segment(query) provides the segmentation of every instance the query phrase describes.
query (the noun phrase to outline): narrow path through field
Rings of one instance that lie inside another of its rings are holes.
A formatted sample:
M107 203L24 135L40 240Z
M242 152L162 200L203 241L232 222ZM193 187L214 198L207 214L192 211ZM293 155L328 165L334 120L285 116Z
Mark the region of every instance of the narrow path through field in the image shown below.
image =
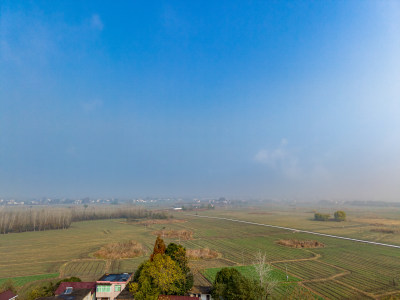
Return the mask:
M206 218L223 220L242 223L260 226L275 228L292 231L311 234L339 239L347 240L374 245L385 246L385 247L398 248L400 249L400 245L395 245L376 242L345 237L315 232L304 230L285 227L274 225L258 223L247 221L227 218L221 217L205 216L199 215L187 214L188 216L192 216L200 218Z

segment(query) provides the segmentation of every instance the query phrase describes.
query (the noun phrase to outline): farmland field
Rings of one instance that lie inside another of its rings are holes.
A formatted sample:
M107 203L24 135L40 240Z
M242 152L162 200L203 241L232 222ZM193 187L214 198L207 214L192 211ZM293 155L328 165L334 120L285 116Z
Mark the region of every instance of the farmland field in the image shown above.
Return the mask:
M192 240L182 240L165 238L166 243L179 242L189 249L207 248L218 251L223 256L215 259L190 261L191 267L204 273L206 269L230 266L247 266L253 264L255 254L259 251L266 254L268 262L282 274L287 271L289 275L299 279L299 285L315 294L327 299L364 298L383 298L393 294L400 294L400 250L381 246L366 244L297 232L223 220L198 218L198 216L182 213L175 213L175 219L185 219L187 222L176 222L168 224L156 224L144 225L116 220L104 220L76 222L69 229L38 232L30 232L0 235L0 278L61 273L59 277L78 276L85 280L95 280L106 272L132 272L148 255L131 259L106 260L94 258L93 253L108 243L132 240L142 243L149 253L152 249L155 238L151 233L157 230L191 230L194 234ZM305 208L294 211L266 208L255 210L247 208L240 210L217 209L213 211L198 212L202 215L221 216L267 224L271 224L366 239L368 235L373 240L399 244L400 238L394 234L391 239L385 234L374 233L369 235L369 229L372 225L359 221L367 217L357 210L349 212L349 222L312 222L310 210ZM276 243L280 239L317 240L325 244L325 248L306 249L285 247ZM285 293L289 292L295 287L291 282L287 283L282 280L276 290L275 298L284 298ZM393 212L382 211L374 214L376 220L394 220ZM389 226L399 226L392 222Z
M232 267L234 268L240 272L240 273L249 278L255 278L255 279L259 278L259 277L256 272L254 266L250 265L248 266L236 266ZM208 268L203 271L203 273L207 279L211 282L215 281L216 274L223 268ZM286 281L286 273L278 269L273 268L272 271L272 278L281 282ZM288 281L290 282L297 281L301 281L298 278L288 275Z

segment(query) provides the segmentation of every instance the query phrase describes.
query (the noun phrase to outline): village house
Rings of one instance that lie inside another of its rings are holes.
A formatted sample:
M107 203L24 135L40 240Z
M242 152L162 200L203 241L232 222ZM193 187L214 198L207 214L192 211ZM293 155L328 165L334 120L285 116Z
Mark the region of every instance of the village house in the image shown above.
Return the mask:
M212 284L208 281L208 279L203 276L200 272L195 272L194 275L194 284L192 288L187 294L191 297L197 297L202 300L212 300L211 293L212 288Z
M76 295L80 295L85 296L80 300L96 300L96 282L62 282L56 290L55 293L56 296L68 295L70 296L75 294Z
M95 290L96 282L62 282L55 292L55 296L37 298L36 300L95 300Z
M97 284L96 291L96 300L115 300L122 290L124 290L127 284L130 280L132 276L132 273L123 273L121 274L106 274L101 277L96 283Z

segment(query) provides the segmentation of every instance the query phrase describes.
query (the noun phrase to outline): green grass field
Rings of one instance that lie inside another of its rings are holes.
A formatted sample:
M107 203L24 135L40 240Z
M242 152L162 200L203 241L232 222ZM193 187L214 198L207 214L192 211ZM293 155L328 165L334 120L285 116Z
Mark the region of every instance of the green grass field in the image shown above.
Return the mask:
M253 264L255 255L259 251L266 254L268 261L284 275L286 271L294 278L300 278L299 284L315 294L328 299L343 299L347 293L350 298L384 298L391 293L400 294L400 251L396 249L341 240L284 230L222 220L199 218L176 212L175 217L185 219L185 223L155 224L146 227L137 223L128 224L122 220L107 220L89 221L73 223L70 229L0 235L0 278L21 277L36 275L60 273L60 277L78 276L85 280L97 280L104 272L133 272L141 262L147 258L153 247L155 237L152 232L163 228L170 229L186 229L194 232L194 239L180 242L187 248L209 248L222 254L218 259L191 261L190 266L196 270L201 270L231 266L239 267ZM308 208L292 209L263 208L234 210L220 209L198 213L241 219L260 223L282 225L289 227L332 233L364 239L372 225L358 221L368 217L368 211L364 215L359 211L348 211L349 221L341 223L333 222L318 222L310 220L312 214ZM94 258L92 254L105 244L133 239L143 244L149 250L146 255L133 259L114 260L108 261ZM303 240L310 239L317 240L325 244L325 248L311 249L298 249L285 247L275 243L280 239L292 238ZM386 215L388 221L396 225L394 212L375 212L371 218L384 220ZM386 234L373 233L371 239L384 242L399 243L400 239L394 234L392 242ZM277 288L277 296L284 298L284 293L294 287L289 284L283 284ZM179 241L175 239L165 239L166 243ZM360 236L356 234L358 229Z

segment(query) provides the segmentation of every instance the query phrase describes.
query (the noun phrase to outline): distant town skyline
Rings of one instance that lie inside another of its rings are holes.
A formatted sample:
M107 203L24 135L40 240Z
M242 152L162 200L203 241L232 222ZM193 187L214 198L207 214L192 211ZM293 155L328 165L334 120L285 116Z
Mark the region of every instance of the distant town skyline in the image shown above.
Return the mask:
M0 3L0 197L136 197L140 195L167 197L213 196L319 200L334 199L400 201L400 1L255 1L250 4L240 1L181 2L165 1L154 2L42 1L5 1Z

